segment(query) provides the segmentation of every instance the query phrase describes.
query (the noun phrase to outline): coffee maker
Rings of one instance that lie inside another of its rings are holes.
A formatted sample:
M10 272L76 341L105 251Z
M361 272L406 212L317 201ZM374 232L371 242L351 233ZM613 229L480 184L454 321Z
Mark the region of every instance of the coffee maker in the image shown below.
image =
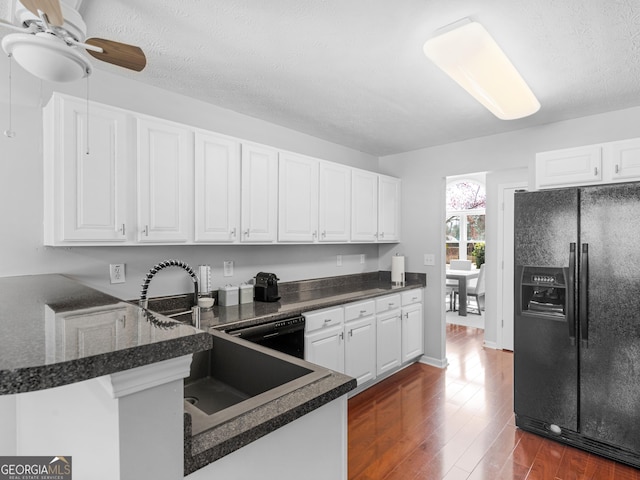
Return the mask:
M276 302L281 298L278 294L278 286L277 281L279 280L276 275L272 273L261 272L256 275L256 280L254 290L254 300L264 302Z

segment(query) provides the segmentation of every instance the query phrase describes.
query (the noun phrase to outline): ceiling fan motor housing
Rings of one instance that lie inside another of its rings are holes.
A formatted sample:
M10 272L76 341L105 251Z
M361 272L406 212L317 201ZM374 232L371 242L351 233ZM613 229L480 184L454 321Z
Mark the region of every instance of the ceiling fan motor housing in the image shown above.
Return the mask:
M78 11L69 6L62 1L60 4L64 19L64 24L60 27L51 27L56 31L63 30L78 42L84 42L86 38L86 25ZM20 2L16 2L16 9L15 13L16 21L20 24L28 25L34 22L42 27L42 22L40 18L32 13L25 7Z

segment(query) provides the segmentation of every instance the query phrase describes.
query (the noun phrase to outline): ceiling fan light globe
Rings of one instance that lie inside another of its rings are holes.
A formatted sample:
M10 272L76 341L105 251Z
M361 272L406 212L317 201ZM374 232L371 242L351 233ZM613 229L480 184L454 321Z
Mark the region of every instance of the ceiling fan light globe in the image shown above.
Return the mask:
M5 36L2 41L2 48L7 54L12 56L20 66L33 75L46 81L59 82L69 82L78 80L85 77L91 73L91 65L86 57L78 51L76 47L68 46L64 41L46 33L39 33L35 35L17 33Z

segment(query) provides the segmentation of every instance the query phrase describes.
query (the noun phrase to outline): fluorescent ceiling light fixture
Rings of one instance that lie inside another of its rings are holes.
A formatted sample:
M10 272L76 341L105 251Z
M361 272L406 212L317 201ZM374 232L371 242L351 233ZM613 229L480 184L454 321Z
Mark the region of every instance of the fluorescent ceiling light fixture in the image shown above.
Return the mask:
M44 32L35 34L17 33L5 36L2 41L2 47L7 54L12 56L18 64L30 73L44 80L56 82L69 82L81 79L91 73L91 65L87 58L75 47L69 46L62 40L53 35Z
M452 25L453 28L430 39L424 45L424 54L497 117L504 120L513 120L531 115L539 110L541 105L519 73L483 26L476 22L465 20Z

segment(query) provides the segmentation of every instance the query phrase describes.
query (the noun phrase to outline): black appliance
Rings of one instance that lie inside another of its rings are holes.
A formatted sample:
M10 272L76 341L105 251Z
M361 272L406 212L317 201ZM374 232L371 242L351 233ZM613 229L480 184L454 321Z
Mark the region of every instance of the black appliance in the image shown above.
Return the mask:
M261 272L256 275L256 280L254 288L254 300L264 302L276 302L281 298L278 293L278 279L276 275L272 273Z
M638 244L640 237L640 183L623 184L515 193L515 218L514 407L517 427L640 468L640 270Z
M252 326L226 330L226 333L246 340L299 358L304 359L304 338L305 320L303 316L298 316L290 318Z

